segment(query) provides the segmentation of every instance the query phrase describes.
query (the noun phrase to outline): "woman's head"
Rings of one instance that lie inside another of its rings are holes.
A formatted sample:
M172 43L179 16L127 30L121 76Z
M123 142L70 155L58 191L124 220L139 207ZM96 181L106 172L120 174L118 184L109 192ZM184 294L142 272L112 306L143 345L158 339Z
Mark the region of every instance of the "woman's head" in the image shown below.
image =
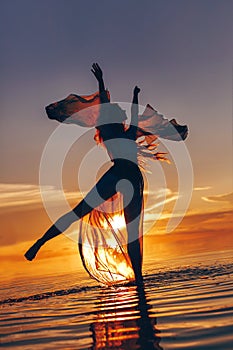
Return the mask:
M99 125L115 123L124 123L127 118L126 113L117 103L104 103L106 104L101 104L100 111L97 124Z
M126 112L116 103L110 103L110 120L113 119L113 121L118 122L122 122L123 124L127 118Z

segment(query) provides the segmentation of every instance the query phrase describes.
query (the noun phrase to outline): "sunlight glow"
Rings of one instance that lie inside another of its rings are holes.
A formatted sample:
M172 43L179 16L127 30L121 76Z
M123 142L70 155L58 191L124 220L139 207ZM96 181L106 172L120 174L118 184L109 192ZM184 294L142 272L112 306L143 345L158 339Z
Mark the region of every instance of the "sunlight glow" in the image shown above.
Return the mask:
M125 227L125 221L124 216L117 214L112 217L109 217L109 223L106 219L103 223L103 228L105 229L109 228L109 224L110 223L113 229L115 230L120 229L124 227Z

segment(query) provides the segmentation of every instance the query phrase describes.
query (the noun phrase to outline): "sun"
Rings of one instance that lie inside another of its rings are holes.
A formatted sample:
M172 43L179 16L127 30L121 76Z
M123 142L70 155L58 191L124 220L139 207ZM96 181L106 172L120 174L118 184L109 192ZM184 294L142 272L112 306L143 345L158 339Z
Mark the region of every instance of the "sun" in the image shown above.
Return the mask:
M119 229L124 227L125 225L125 220L123 216L118 214L116 215L114 215L110 222L111 222L112 227L115 229Z
M106 230L108 228L109 222L114 230L118 230L124 227L125 227L125 220L123 215L116 214L113 216L108 218L108 220L105 220L103 224L103 226Z

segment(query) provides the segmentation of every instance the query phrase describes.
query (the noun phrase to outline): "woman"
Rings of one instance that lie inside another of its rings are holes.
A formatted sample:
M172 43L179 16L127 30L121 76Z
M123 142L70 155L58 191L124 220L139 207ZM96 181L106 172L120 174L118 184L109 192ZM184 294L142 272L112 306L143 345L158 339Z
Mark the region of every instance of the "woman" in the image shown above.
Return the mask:
M123 198L123 207L128 237L127 249L135 276L136 283L142 283L142 258L139 231L139 226L141 217L143 200L143 178L137 163L137 150L136 137L138 121L138 96L140 89L136 86L133 92L133 101L131 109L131 126L126 130L124 123L126 116L125 112L116 104L110 104L107 93L105 89L102 70L97 63L92 65L92 71L98 81L101 105L100 114L96 128L96 139L103 143L113 163L113 165L102 177L82 201L71 211L59 218L48 230L25 254L26 259L33 260L41 247L45 243L49 240L57 236L67 229L72 223L82 218L105 201L112 197L120 190Z

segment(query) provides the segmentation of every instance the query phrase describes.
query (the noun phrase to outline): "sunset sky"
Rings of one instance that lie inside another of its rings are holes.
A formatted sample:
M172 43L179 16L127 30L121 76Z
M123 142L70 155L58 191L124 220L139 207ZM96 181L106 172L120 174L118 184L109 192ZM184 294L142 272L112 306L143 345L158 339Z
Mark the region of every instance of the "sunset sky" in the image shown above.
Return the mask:
M1 107L1 173L0 186L1 232L0 237L1 269L5 277L17 275L19 265L21 273L34 268L21 258L24 251L51 223L41 201L39 182L40 159L44 148L51 134L58 126L58 122L49 120L44 109L46 105L64 98L71 93L90 94L97 90L96 81L90 71L92 62L99 62L104 71L104 77L113 101L130 102L133 88L136 84L141 88L140 105L149 103L170 119L175 116L178 122L189 125L189 135L185 143L191 158L194 177L193 196L185 218L171 235L195 235L206 234L219 245L224 233L228 238L232 223L232 147L232 66L233 2L229 0L193 0L105 1L53 0L45 1L25 0L17 1L9 0L1 3L0 23L1 75L0 97ZM150 234L166 235L166 225L177 197L177 173L174 162L170 165L163 163L162 167L166 180L166 188L156 180L156 168L152 173L154 185L145 217L146 223L151 227ZM81 198L77 181L78 167L85 154L85 142L72 146L65 160L63 170L63 186L71 207ZM41 256L41 267L49 256L56 260L75 251L75 244L64 237L58 237L56 247L51 241ZM58 193L51 177L43 189L49 193L51 207L56 209L59 202ZM87 174L86 190L90 187L92 171L97 164L93 161ZM161 210L161 190L165 197L165 206ZM93 134L89 132L87 136L90 147ZM70 126L66 126L63 132L69 134ZM224 242L229 245L233 243L229 238Z

